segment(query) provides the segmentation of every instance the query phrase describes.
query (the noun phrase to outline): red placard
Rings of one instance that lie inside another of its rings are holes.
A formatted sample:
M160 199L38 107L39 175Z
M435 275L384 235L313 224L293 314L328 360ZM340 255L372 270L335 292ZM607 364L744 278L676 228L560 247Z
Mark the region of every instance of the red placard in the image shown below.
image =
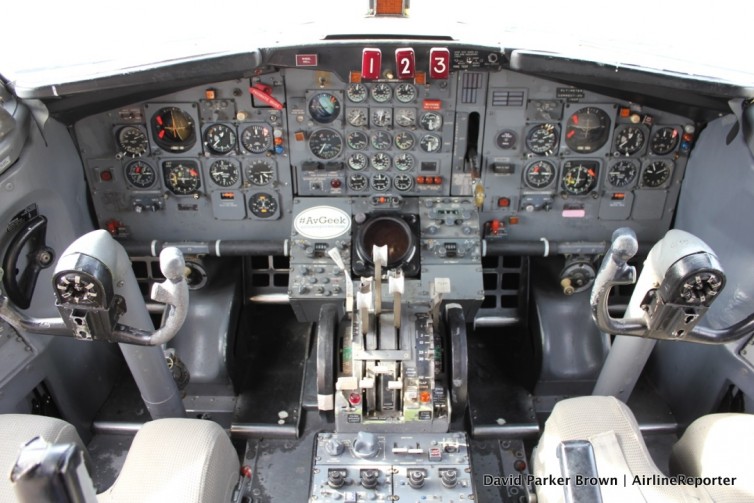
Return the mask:
M396 74L399 79L413 79L415 76L415 51L411 48L401 48L395 50L396 70Z
M446 48L432 48L430 51L430 66L429 70L431 79L448 79L450 68L450 51Z
M296 66L318 66L318 54L296 54Z
M381 50L374 48L364 48L362 55L362 79L377 79L380 77L381 69Z

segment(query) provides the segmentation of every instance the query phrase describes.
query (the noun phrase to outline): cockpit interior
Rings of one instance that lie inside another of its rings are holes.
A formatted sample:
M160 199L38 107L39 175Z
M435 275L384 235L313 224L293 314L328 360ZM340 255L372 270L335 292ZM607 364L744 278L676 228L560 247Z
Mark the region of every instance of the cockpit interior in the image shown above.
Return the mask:
M753 501L754 477L749 469L754 440L754 283L752 276L754 173L754 79L724 79L487 43L446 35L414 35L391 24L409 17L408 0L371 0L365 18L382 32L327 36L307 41L176 60L76 78L12 78L0 68L0 478L0 500L24 502L452 502Z

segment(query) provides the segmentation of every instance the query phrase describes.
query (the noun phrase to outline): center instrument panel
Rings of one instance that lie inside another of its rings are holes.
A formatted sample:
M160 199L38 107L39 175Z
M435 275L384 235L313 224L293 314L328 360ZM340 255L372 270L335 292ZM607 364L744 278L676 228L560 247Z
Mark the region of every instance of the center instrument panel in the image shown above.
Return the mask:
M478 206L483 237L492 240L606 241L614 230L630 223L641 241L656 241L669 227L696 131L691 119L591 91L504 69L504 55L488 48L419 43L402 45L392 42L364 46L336 43L270 52L263 65L242 78L194 87L93 115L74 124L99 225L119 237L141 240L285 239L290 236L294 199L310 197L472 197Z

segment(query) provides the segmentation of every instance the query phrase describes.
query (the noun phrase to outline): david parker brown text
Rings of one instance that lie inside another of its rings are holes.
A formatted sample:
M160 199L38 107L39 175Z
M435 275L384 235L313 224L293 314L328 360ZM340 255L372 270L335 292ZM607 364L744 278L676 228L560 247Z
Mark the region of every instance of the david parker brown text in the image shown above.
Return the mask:
M506 476L495 476L484 474L483 479L483 486L543 486L552 485L563 486L567 485L584 486L604 485L609 486L626 485L663 486L687 485L696 487L701 486L730 486L735 485L737 477L689 477L682 475L673 476L643 475L638 475L631 477L624 476L621 482L618 477L596 477L577 475L570 477L557 477L550 475L543 477L521 474Z

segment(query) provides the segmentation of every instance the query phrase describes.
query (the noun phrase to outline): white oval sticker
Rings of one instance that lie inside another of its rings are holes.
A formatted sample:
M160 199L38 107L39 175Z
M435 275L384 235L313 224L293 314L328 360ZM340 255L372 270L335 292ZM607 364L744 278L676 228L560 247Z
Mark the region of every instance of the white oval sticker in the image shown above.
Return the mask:
M342 235L349 231L351 226L351 218L349 214L338 208L327 206L316 206L305 210L298 214L294 220L294 228L301 236L311 239L331 239Z

